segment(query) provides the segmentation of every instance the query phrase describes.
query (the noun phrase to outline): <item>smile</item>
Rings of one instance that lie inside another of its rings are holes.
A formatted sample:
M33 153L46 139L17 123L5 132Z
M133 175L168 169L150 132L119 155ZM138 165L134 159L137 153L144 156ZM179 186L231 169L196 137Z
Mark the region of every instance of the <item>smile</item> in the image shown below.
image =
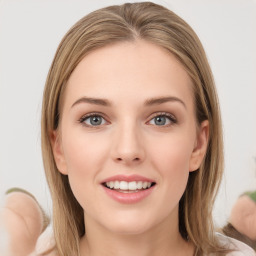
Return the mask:
M121 181L115 180L117 181L110 181L103 183L104 186L110 189L115 190L122 193L132 193L141 191L149 188L155 185L155 183L154 182L140 181L131 181L129 182L125 181Z
M130 204L137 203L143 200L149 196L154 190L156 186L156 182L155 181L139 175L133 175L129 176L121 175L117 175L115 176L109 177L109 178L101 182L102 187L106 194L111 198L120 203L125 204Z

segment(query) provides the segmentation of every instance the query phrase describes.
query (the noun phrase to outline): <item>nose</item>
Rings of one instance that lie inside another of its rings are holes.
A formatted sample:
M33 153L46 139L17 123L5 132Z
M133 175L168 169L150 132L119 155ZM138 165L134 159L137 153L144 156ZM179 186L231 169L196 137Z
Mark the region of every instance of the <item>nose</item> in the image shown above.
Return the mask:
M144 161L145 157L145 153L143 139L141 133L138 128L135 127L135 125L128 125L127 123L127 125L120 127L115 130L115 135L114 140L112 143L112 158L115 162L122 163L128 165L132 165L140 163Z

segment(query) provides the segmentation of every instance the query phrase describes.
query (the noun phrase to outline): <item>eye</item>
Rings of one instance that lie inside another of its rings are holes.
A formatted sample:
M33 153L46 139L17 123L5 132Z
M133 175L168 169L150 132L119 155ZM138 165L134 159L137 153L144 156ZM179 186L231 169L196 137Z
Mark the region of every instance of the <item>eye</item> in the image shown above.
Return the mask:
M177 123L176 119L171 115L167 113L162 113L164 114L156 114L149 122L149 124L153 125L162 126L169 126L169 125Z
M90 114L85 116L84 116L78 121L81 123L87 126L98 126L103 125L107 123L106 121L101 115L97 114Z

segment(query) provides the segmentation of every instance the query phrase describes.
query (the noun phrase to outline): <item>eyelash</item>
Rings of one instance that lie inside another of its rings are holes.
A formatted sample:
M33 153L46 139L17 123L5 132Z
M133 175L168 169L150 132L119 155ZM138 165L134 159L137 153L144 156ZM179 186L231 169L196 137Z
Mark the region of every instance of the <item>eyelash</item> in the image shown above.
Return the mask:
M94 128L100 128L98 127L102 125L97 126L89 125L85 124L85 120L91 117L100 117L104 119L105 120L107 119L103 117L105 116L101 113L94 112L96 113L90 113L81 117L78 121L83 125L87 127Z
M177 120L174 116L169 113L165 112L157 112L159 113L154 113L150 120L146 123L148 123L152 120L157 117L165 117L170 120L170 124L165 125L161 125L158 127L165 128L171 126L175 124L177 124ZM100 117L104 119L107 122L102 113L98 113L94 112L96 113L91 113L83 116L78 120L81 124L87 127L94 128L98 128L102 125L96 125L96 126L85 124L85 120L86 120L91 117ZM157 126L156 124L155 126Z
M155 118L158 117L166 117L168 120L169 118L170 124L166 125L162 125L158 127L165 128L171 126L175 124L177 124L177 120L172 114L165 112L156 112L158 113L154 113L150 120L147 122L149 122Z

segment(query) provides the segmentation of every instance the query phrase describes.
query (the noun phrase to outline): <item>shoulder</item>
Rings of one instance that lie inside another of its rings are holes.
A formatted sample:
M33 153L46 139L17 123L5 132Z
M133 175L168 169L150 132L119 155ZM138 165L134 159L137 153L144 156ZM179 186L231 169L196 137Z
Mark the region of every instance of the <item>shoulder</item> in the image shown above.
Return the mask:
M256 256L256 254L254 250L250 247L244 243L235 239L231 238L219 233L216 233L216 235L219 241L222 245L228 249L235 250L225 255L228 256Z

